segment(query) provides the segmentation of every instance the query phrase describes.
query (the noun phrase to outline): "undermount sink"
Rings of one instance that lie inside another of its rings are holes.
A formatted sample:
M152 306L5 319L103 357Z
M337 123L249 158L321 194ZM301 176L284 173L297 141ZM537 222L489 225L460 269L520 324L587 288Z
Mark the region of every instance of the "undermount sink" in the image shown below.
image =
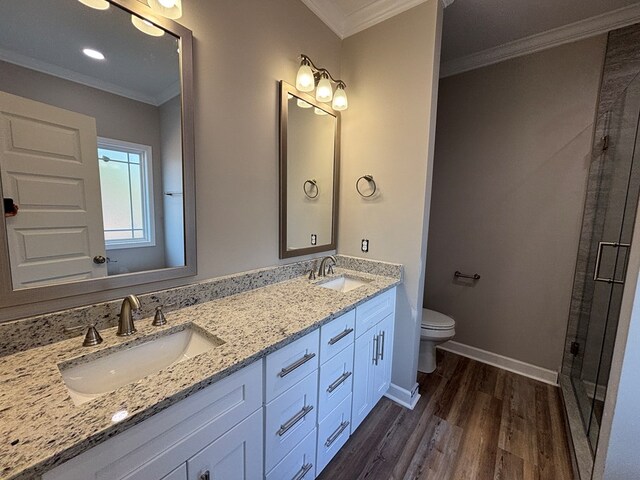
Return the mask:
M148 341L129 346L93 360L69 367L59 366L65 384L75 404L80 405L125 385L132 383L172 365L194 357L223 344L219 338L205 335L191 326L183 330L158 337Z
M341 276L335 278L325 282L316 284L320 287L342 292L348 292L371 282L371 280L368 280L341 275Z

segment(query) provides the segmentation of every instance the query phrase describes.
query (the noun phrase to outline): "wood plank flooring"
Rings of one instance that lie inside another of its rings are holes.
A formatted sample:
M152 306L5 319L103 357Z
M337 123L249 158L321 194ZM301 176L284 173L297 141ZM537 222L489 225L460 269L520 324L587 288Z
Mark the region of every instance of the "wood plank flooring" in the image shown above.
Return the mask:
M421 398L413 411L401 407L384 397L318 478L322 480L370 480L374 479L413 480L421 479L438 480L573 480L572 471L559 392L555 387L453 354L438 351L438 369L432 374L419 374Z

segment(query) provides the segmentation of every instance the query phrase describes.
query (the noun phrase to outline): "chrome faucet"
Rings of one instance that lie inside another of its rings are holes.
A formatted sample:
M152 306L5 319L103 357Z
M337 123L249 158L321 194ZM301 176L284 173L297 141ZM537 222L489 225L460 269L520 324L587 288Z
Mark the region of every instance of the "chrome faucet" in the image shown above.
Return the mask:
M333 266L337 264L337 262L334 256L330 255L325 257L321 260L318 272L318 277L322 277L327 275L327 263L328 261L332 261L333 263L329 265L329 273L333 273Z
M133 334L137 331L134 325L132 314L132 310L137 311L140 307L140 302L136 295L129 295L124 298L119 316L119 321L117 335L120 336L128 336Z

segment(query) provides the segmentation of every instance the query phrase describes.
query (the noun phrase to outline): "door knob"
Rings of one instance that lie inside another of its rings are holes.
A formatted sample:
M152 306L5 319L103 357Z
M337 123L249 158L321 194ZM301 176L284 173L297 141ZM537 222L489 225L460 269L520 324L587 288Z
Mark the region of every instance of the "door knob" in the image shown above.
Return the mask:
M96 264L102 264L106 263L107 259L103 256L99 255L93 258L93 262Z

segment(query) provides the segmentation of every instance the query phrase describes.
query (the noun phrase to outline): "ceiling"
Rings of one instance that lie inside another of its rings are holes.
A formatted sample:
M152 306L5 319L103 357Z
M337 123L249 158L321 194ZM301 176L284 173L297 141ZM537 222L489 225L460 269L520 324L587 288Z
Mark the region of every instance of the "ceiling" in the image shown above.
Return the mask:
M153 37L139 31L132 25L130 14L114 6L104 11L92 9L74 0L14 0L0 2L0 60L13 63L151 104L158 105L178 94L180 74L176 38L168 34L158 37ZM91 60L81 52L86 47L98 50L107 58L103 61Z
M445 62L463 57L527 37L613 11L630 5L639 4L638 0L456 0L445 11L443 28L442 61Z

